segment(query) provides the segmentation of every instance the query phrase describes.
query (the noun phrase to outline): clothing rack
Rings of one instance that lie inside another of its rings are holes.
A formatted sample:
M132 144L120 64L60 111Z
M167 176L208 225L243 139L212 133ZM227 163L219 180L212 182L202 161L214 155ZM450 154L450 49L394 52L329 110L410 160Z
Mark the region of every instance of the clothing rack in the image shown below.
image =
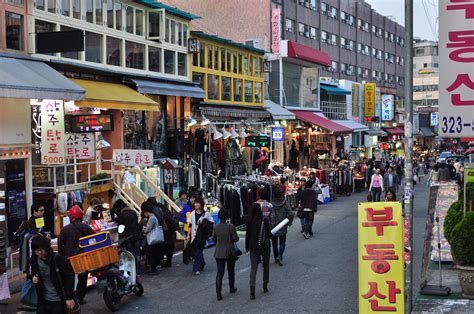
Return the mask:
M232 179L240 181L256 183L257 184L268 184L269 186L270 200L269 200L271 203L272 199L272 185L273 181L271 177L269 178L261 176L261 177L256 178L245 176L233 176Z

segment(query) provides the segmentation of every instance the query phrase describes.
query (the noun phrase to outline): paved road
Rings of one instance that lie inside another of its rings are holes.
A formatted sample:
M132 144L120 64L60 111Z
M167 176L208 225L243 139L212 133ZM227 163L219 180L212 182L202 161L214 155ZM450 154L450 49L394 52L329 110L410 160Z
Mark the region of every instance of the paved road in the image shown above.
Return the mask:
M194 276L191 271L191 265L181 265L181 256L176 257L173 263L173 268L163 270L156 276L144 276L145 293L141 298L134 296L124 297L121 313L139 311L143 313L229 313L237 312L252 313L288 312L309 313L354 313L358 311L357 284L358 277L357 268L357 203L366 199L366 193L358 193L349 197L341 196L335 202L319 207L314 226L315 237L306 241L301 235L298 220L289 230L283 268L271 262L269 293L264 295L261 286L262 270L258 272L256 300L249 300L249 290L248 286L250 265L248 256L241 257L236 266L236 285L239 291L231 296L228 292L227 281L224 280L223 301L216 301L215 288L216 267L212 257L213 249L205 250L207 265L201 276ZM416 292L419 286L418 282L428 197L428 187L417 185L415 191L414 239ZM83 313L100 313L107 308L97 293L93 290L88 293L88 304L83 307ZM240 247L245 247L241 238Z

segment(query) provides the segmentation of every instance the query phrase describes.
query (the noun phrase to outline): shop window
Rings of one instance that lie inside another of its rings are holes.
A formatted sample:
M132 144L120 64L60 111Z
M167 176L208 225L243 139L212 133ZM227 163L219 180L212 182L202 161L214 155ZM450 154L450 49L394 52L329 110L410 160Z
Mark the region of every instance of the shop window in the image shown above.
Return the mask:
M186 63L187 55L182 53L178 53L178 75L182 76L186 76L187 75L187 71Z
M222 90L221 92L222 96L222 100L229 101L231 100L231 78L229 77L222 77Z
M217 70L219 69L219 51L218 47L214 47L214 69Z
M70 16L70 4L69 0L61 0L61 11L62 15L66 16Z
M220 70L222 71L226 71L226 53L225 49L221 48L221 66Z
M209 69L212 69L213 61L213 51L214 51L212 46L207 46L207 53L208 57L207 66Z
M122 46L121 39L107 36L107 64L111 65L120 66L121 66L121 44Z
M172 44L176 44L176 22L173 20L171 20L170 23L170 43Z
M85 11L86 9L86 21L90 23L92 23L94 22L93 18L94 12L94 0L85 0L86 6Z
M237 70L239 71L238 74L243 74L243 56L244 55L240 54L238 56L239 69Z
M172 74L176 74L175 71L175 62L176 64L175 57L175 52L170 50L164 50L164 59L165 73Z
M202 43L200 46L199 57L199 66L203 68L205 67L205 47Z
M86 32L85 39L85 60L90 62L101 63L101 54L102 40L102 36L103 35L90 32Z
M137 43L126 41L126 67L130 68L139 69L144 69L144 56L145 46Z
M263 101L262 92L262 83L258 82L255 82L254 91L254 99L255 103L261 103Z
M56 14L56 1L54 0L49 0L48 2L47 0L48 8L48 12L55 14Z
M204 88L204 81L205 77L203 73L193 72L193 82L198 84L203 90Z
M116 1L114 2L115 20L115 29L122 31L122 5L120 2Z
M182 23L176 23L177 30L178 36L178 40L177 44L181 46L183 45L183 38L182 27Z
M135 12L135 34L141 36L145 35L144 34L143 25L143 21L144 13L142 10L136 9Z
M133 15L134 8L132 7L127 7L126 10L126 32L134 34L132 33L134 32L133 30L134 26Z
M251 81L245 81L245 102L252 102L252 88L253 82Z
M259 59L255 57L253 59L254 72L254 76L258 77L259 75L260 77L260 66Z
M228 72L232 72L231 62L232 60L231 52L227 51L226 57L227 67L226 71Z
M188 28L186 24L183 24L183 46L186 47L187 47L188 35Z
M45 8L45 0L39 0L35 1L35 6L37 10L43 10L44 12Z
M66 58L78 60L80 59L80 55L79 51L73 51L69 52L65 52L61 53L61 57L64 58ZM77 29L66 26L61 25L60 30L63 31L68 31L77 30Z
M114 28L114 1L112 0L107 0L107 26L110 28Z
M165 21L165 40L166 42L170 42L170 21L171 20L167 19Z
M234 79L234 101L239 102L243 101L242 100L242 80L240 79Z
M102 0L95 0L95 6L96 20L96 24L99 25L103 25L103 5Z
M219 99L219 77L216 75L208 74L207 86L208 98L208 99L212 99L216 100Z
M6 48L11 49L18 50L22 50L23 46L23 16L15 13L9 12L5 12L5 26Z
M161 65L161 49L156 47L150 46L148 48L148 55L149 71L158 72L162 72Z
M233 73L237 74L238 72L238 67L239 69L238 62L238 56L236 52L234 52L233 55Z
M77 19L81 19L81 0L72 0L72 14L73 18Z

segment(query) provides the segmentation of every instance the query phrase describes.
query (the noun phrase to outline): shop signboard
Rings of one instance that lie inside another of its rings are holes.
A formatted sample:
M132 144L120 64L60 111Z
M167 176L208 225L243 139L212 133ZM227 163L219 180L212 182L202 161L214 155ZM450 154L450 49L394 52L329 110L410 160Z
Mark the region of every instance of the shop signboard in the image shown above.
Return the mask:
M430 126L437 126L439 122L439 116L438 112L431 112L430 115Z
M53 164L65 164L65 127L64 106L62 100L42 100L41 102L41 163L50 165Z
M382 116L382 121L392 121L394 118L394 96L392 95L383 95L381 96Z
M353 83L351 87L352 93L352 116L354 117L358 117L359 115L359 85L354 83Z
M76 106L74 101L66 101L64 102L65 114L68 115L82 115L95 114L99 114L101 113L100 108L86 107L80 107Z
M282 127L274 127L273 126L271 135L272 141L278 142L279 141L284 141L284 139L285 129Z
M375 84L373 83L368 83L364 84L364 112L366 117L371 116L375 116Z
M359 291L359 313L391 312L404 313L404 261L403 224L401 202L384 202L374 203L358 203L358 237Z
M71 159L95 159L95 138L94 133L71 133L66 135L66 158Z
M248 147L265 147L270 148L270 137L265 135L260 135L258 136L249 136L245 138L245 146Z
M153 150L143 150L121 149L113 149L113 159L114 163L121 164L125 166L153 166Z
M474 105L474 50L472 41L474 30L474 4L468 1L439 0L439 7L440 24L439 29L439 64L440 72L439 89L440 96L439 101L440 125L439 130L440 136L445 137L457 138L464 137L474 137L474 117L473 113Z
M280 8L275 8L272 10L271 23L271 48L273 53L278 54L280 53L280 45L281 33L280 35L281 30L280 19L281 19Z
M88 115L74 115L68 116L66 129L70 132L78 132L76 133L89 132L113 131L113 116L108 114L90 114Z

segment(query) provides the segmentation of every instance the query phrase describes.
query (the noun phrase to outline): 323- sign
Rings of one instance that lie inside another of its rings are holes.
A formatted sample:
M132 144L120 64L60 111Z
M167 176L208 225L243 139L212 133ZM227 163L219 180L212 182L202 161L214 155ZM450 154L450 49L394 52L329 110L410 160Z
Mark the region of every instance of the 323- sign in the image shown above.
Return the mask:
M462 123L462 119L460 116L456 117L450 116L452 117L443 117L442 120L442 132L445 133L461 133L462 131L463 124Z

